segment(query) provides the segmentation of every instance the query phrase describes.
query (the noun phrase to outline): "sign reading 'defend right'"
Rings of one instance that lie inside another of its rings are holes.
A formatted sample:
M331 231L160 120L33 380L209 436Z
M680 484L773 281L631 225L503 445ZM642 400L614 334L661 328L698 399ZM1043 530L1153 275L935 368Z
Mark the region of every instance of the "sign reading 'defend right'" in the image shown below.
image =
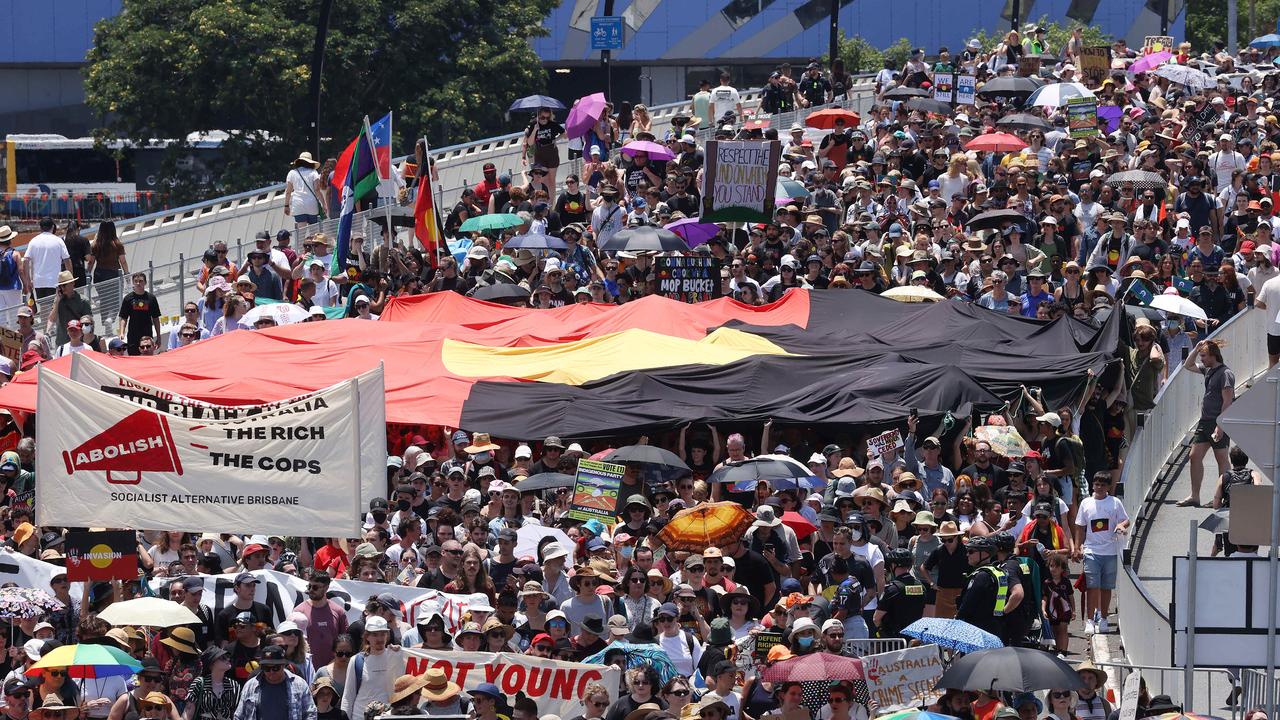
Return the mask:
M712 141L707 142L703 201L702 222L770 222L773 216L781 148L778 141Z

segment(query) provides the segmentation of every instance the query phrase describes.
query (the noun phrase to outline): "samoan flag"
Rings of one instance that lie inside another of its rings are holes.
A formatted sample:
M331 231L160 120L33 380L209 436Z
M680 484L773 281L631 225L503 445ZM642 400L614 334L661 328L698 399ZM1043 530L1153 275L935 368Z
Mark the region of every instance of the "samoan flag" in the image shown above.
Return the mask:
M385 179L391 178L391 148L392 126L392 112L369 126L369 136L374 146L380 178ZM334 171L333 178L345 178L359 138L352 140L339 156Z
M331 275L346 272L353 218L357 202L376 195L379 183L379 176L373 142L370 133L370 125L366 116L360 133L356 139L351 160L342 186L341 197L341 211L338 228L337 241L332 263Z

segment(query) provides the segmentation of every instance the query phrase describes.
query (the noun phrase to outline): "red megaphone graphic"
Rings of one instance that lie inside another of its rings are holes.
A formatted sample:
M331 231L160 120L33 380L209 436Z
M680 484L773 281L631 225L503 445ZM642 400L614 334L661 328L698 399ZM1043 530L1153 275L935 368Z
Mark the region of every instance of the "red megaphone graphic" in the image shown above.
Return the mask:
M77 470L106 471L108 484L136 484L140 482L142 472L173 472L182 475L181 465L166 417L152 411L142 409L134 412L111 427L71 450L62 452L68 474ZM132 480L112 480L112 472L135 474Z

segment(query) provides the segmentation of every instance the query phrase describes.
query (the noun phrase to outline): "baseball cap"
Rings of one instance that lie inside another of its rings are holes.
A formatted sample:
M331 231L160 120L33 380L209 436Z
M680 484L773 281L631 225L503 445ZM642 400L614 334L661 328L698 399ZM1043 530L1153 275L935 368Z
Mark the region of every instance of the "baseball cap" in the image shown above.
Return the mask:
M235 577L234 584L242 584L253 583L255 584L260 582L258 578L249 572L241 572Z

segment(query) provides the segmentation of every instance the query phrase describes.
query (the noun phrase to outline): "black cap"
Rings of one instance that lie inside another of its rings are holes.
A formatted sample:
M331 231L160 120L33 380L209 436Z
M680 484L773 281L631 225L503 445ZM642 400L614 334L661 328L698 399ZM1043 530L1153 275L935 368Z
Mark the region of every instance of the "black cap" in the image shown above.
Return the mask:
M385 510L389 509L388 501L385 498L377 497L369 501L369 507L371 511L378 510Z
M263 230L257 232L255 236L255 241L263 239L270 240L271 238L269 231Z
M39 678L29 678L24 676L8 680L4 686L4 695L10 695L23 690L28 690L39 686L41 683Z
M281 666L289 664L289 661L282 646L276 645L268 645L262 651L258 661L261 666Z
M603 635L605 632L604 620L600 616L588 615L582 620L582 628L588 632L597 635Z

